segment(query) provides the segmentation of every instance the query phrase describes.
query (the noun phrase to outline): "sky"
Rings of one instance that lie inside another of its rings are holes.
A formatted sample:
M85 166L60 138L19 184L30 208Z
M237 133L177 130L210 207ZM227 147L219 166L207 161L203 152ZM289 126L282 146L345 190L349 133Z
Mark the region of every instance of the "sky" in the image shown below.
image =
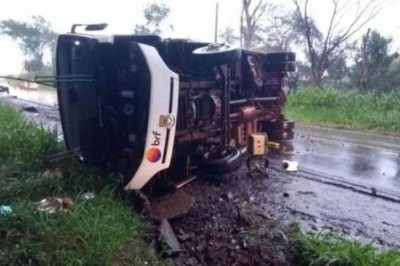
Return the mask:
M0 20L11 18L22 21L29 21L32 15L41 15L50 22L57 33L65 33L69 31L73 23L101 23L105 22L109 24L106 34L132 34L135 24L144 22L142 11L146 4L154 2L154 0L114 0L110 1L80 0L57 1L53 0L10 0L3 1L0 10ZM219 29L221 30L229 26L235 29L239 29L241 8L241 0L156 0L169 6L171 10L168 20L165 24L164 37L188 38L201 41L212 42L214 38L215 4L219 1ZM385 36L391 36L394 40L392 47L392 51L400 49L400 0L376 0L382 10L365 28L360 34L364 33L368 27L378 30ZM20 51L17 43L4 36L0 36L0 75L16 74L21 73L24 57ZM327 28L331 10L330 6L331 0L310 0L310 12L324 32ZM292 0L271 0L269 1L290 8L294 7ZM344 25L349 22L355 10L354 8L340 21ZM339 0L345 3L355 4L356 0ZM359 34L355 39L360 38Z

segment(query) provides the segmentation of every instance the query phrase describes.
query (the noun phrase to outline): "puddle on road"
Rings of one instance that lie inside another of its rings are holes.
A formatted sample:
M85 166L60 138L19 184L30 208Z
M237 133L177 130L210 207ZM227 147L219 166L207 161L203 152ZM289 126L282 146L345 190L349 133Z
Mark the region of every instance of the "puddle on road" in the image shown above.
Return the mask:
M389 151L375 147L366 147L351 143L349 137L342 141L322 139L323 135L318 139L307 137L296 136L292 143L283 147L280 151L275 151L274 154L280 158L299 161L299 169L307 169L338 177L354 183L358 183L370 187L374 187L377 189L386 189L394 192L400 195L400 152Z

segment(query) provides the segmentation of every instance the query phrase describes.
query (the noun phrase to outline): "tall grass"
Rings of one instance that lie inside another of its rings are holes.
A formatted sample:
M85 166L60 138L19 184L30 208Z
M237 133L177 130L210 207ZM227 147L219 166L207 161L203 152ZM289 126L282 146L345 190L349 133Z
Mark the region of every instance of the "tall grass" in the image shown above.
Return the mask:
M400 252L393 250L383 250L379 251L370 244L365 244L355 241L348 240L347 238L333 235L329 233L305 234L298 232L295 237L294 244L294 249L295 265L302 266L307 266L311 265L316 266L324 266L328 265L333 266L395 266L400 265Z
M305 88L291 95L285 109L286 115L296 120L304 122L315 123L323 125L330 125L354 129L364 129L384 133L391 133L400 134L400 94L394 92L381 94L374 93L342 92L332 89L321 89Z
M147 261L149 265L156 265L160 264L155 254L140 237L147 232L148 225L143 218L132 210L128 199L117 197L114 188L114 179L95 169L86 169L71 160L66 160L56 163L49 163L46 157L51 154L62 151L64 146L58 143L55 134L46 132L24 121L23 117L15 111L0 104L0 205L10 205L14 211L10 214L0 213L0 265L142 265ZM75 200L75 204L65 212L50 214L36 211L36 202L48 197L66 197L71 197ZM88 201L80 200L79 195L86 191L95 192L95 198ZM47 169L61 169L57 175L46 175Z

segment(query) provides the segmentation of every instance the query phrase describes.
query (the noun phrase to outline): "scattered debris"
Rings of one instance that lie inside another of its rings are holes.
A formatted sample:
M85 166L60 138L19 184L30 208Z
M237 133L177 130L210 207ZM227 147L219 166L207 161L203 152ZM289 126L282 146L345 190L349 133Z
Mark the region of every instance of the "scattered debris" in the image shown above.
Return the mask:
M90 200L95 198L95 194L92 192L88 192L81 194L79 197L80 199L85 201Z
M232 192L228 192L227 195L228 200L232 200L233 198L233 193Z
M60 168L56 168L54 169L50 169L46 170L43 174L43 177L47 178L51 178L60 177L62 176L62 170Z
M186 232L182 230L184 229L179 229L179 233L178 238L179 240L184 242L185 241L189 240L192 236L192 235L185 233Z
M168 220L164 219L161 223L160 228L160 237L162 241L168 245L169 249L167 252L171 254L178 252L182 249L181 248L177 238Z
M294 172L298 171L298 164L300 164L296 161L283 160L282 163L284 169L288 172Z
M257 156L256 154L255 156L251 156L247 159L246 163L249 173L250 177L262 176L269 177L268 175L269 161L268 159L262 156Z
M0 205L0 214L3 215L7 215L12 213L13 211L11 207L12 206L4 205Z
M27 112L38 113L38 109L36 107L30 106L25 106L27 107L23 107L22 110Z
M49 213L54 213L62 211L64 211L72 206L74 203L73 199L69 197L61 198L53 197L55 198L46 198L37 203L39 204L38 205L37 210Z
M189 178L185 180L184 180L181 182L175 185L176 188L179 189L195 180L197 177L198 176L193 176Z

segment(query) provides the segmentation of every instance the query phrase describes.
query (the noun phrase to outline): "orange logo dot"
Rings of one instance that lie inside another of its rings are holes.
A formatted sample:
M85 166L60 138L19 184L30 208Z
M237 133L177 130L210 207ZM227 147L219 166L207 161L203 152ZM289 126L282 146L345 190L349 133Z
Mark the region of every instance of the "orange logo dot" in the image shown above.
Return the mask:
M161 156L161 153L159 149L155 148L153 148L149 149L146 153L146 156L147 160L153 163L154 163L160 160Z

